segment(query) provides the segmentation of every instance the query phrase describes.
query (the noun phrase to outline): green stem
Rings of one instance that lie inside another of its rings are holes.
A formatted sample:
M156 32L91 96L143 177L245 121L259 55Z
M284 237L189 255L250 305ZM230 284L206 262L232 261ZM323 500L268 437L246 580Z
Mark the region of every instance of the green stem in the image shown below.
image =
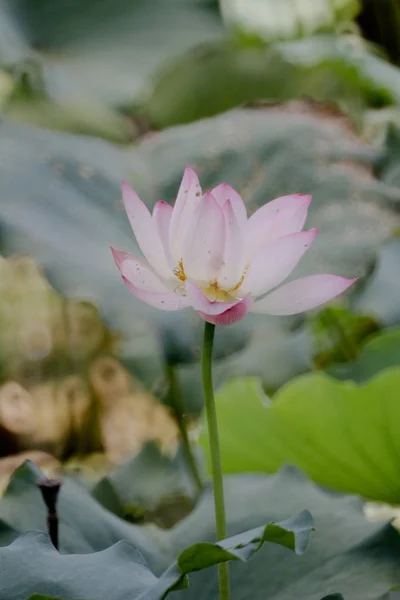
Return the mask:
M181 441L186 461L192 475L194 481L199 492L203 491L203 485L189 439L184 415L185 410L184 402L175 367L170 364L166 364L166 373L168 380L173 408L174 413L180 433Z
M227 538L224 496L222 467L221 462L216 410L213 390L212 377L212 355L215 327L214 325L207 322L205 324L203 349L202 354L202 374L205 404L207 417L211 458L215 508L217 540L221 540ZM228 563L220 563L218 566L219 578L220 600L230 600L230 592Z

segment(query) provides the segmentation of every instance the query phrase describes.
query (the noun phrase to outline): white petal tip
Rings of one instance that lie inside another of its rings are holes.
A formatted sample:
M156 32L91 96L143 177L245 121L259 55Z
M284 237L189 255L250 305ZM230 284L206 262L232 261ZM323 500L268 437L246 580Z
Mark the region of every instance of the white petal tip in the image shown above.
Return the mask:
M352 279L343 278L342 277L343 281L347 282L347 287L349 287L360 279L361 278L357 277Z
M308 194L295 194L291 197L296 200L296 203L299 208L302 207L306 209L309 207L312 201L312 195Z
M170 206L167 202L160 200L158 201L157 201L153 208L153 212L152 213L153 217L156 217L157 213L161 212L159 211L164 211L170 209L172 209L171 204Z
M116 249L114 247L110 247L113 258L118 268L120 269L123 258L124 252Z
M187 165L184 170L184 177L188 177L191 181L194 178L197 182L197 179L198 177L196 172L191 166Z
M192 167L188 166L186 166L183 174L181 186L183 186L183 192L187 193L188 190L194 186L198 186L199 188L199 180L196 172Z
M126 181L122 181L121 184L121 190L124 203L134 200L136 200L138 197L136 193Z

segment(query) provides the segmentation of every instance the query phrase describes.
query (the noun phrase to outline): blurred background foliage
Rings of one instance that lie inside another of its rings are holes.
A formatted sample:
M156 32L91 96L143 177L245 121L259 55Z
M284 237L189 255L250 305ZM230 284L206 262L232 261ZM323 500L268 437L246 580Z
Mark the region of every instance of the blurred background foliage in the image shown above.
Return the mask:
M398 0L41 0L0 0L0 253L0 489L0 546L30 528L45 529L45 516L31 466L21 466L8 486L9 475L28 456L48 474L63 474L62 508L65 520L61 534L63 550L70 553L103 550L123 537L139 548L157 574L188 544L198 539L213 540L212 497L207 488L198 501L199 489L207 480L207 445L203 422L199 364L202 323L193 312L160 313L136 301L122 285L108 246L138 251L120 200L119 180L127 178L150 208L160 198L173 203L186 163L197 169L204 190L225 180L241 193L250 212L277 196L297 192L314 194L307 226L318 227L321 234L296 273L330 272L361 279L349 295L313 314L281 319L254 316L216 333L215 372L224 469L228 476L228 529L231 535L309 507L318 527L314 549L301 560L271 546L256 558L244 578L241 564L232 569L238 600L256 596L260 589L275 600L312 599L340 591L346 600L379 600L398 582L398 536L377 520L398 517L399 509L366 504L364 519L359 499L400 506L398 412L400 365L400 9ZM215 600L216 580L195 575L188 595ZM194 446L197 478L187 461L190 445ZM265 555L275 569L265 570Z
M80 418L71 415L70 401L46 400L51 409L39 409L40 401L34 401L44 434L16 435L1 419L11 447L24 451L36 447L56 454L62 461L75 454L104 453L116 459L125 453L123 440L117 449L101 423L107 397L140 397L140 385L150 404L141 410L147 415L160 400L164 403L165 437L146 425L146 434L135 433L125 452L133 452L146 440L158 440L162 447L173 447L184 422L194 424L203 407L198 367L202 326L193 313L159 313L133 299L120 284L108 249L111 244L137 251L120 199L119 180L127 177L150 207L160 198L173 202L185 163L196 167L205 189L225 180L240 191L250 212L271 198L294 191L314 194L308 225L319 227L321 235L297 272L333 272L361 278L357 289L337 307L306 317L279 319L254 317L217 333L215 382L219 384L231 375L258 375L269 394L297 375L316 368L338 373L357 368L364 339L400 322L398 242L400 189L398 180L400 77L396 47L396 3L352 0L226 0L114 1L42 0L0 0L0 108L2 114L0 144L0 249L3 255L0 305L2 398L11 420L36 397L79 396ZM177 410L171 389L179 385L186 408ZM123 402L122 414L133 412L142 401ZM92 378L97 373L109 373L99 387ZM125 418L106 417L118 430ZM87 420L97 424L86 437Z
M126 518L170 523L162 509L173 505L159 490L131 490L129 498L121 497L122 472L110 473L112 466L126 458L133 473L145 473L150 465L168 481L185 514L194 501L193 482L185 469L180 436L187 425L191 439L196 438L202 399L198 365L202 324L194 313L159 313L133 299L121 284L109 253L109 245L138 251L120 201L119 181L126 177L150 207L160 198L173 203L185 163L196 168L205 189L225 180L241 193L250 212L276 196L297 192L314 194L308 224L321 230L318 240L297 273L328 272L361 277L356 289L337 304L308 316L280 319L256 317L217 332L215 382L218 386L234 375L245 378L221 392L235 430L235 455L227 460L227 471L260 469L268 474L291 460L318 482L374 500L399 501L397 487L321 480L320 471L282 447L273 460L259 460L260 455L272 456L272 433L265 448L266 424L259 442L247 440L238 412L253 422L247 403L263 411L249 375L271 396L285 384L310 371L323 370L326 377L366 384L383 370L400 366L398 345L400 318L400 128L400 9L396 0L107 0L0 0L0 250L3 258L0 263L0 430L2 455L39 451L38 460L53 469L54 457L93 483L98 480L97 499ZM272 407L262 413L269 429L278 420ZM3 459L5 479L17 463L9 457ZM254 451L246 459L242 449L252 444ZM286 392L278 392L276 414ZM134 466L129 462L147 443ZM180 389L182 404L176 405L176 390ZM338 396L345 387L335 381ZM299 410L310 410L300 399Z
M386 59L385 54L396 62L396 3L391 1L323 0L245 0L187 0L155 1L150 4L143 0L104 0L81 3L77 0L2 0L0 7L1 20L0 63L3 69L1 84L2 107L12 118L55 128L98 135L125 143L147 130L188 122L224 111L235 106L261 101L282 101L305 96L334 103L362 119L362 109L397 105L400 97L400 79L398 70Z

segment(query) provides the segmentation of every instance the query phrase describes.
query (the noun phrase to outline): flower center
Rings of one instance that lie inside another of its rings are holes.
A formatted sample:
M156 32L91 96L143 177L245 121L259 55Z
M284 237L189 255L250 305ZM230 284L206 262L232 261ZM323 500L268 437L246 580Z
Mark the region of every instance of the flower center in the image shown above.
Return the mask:
M240 288L244 280L248 267L247 265L239 281L233 288L226 290L220 288L217 279L214 279L209 282L208 286L200 288L204 294L210 301L227 302L231 302L236 300L238 296L234 293ZM187 278L184 268L182 259L180 259L177 266L173 270L174 275L178 278L180 282L184 282ZM181 292L179 293L184 293L184 286L179 285Z
M210 281L208 287L202 289L205 296L211 301L226 302L230 301L229 292L221 289L220 288L216 279L212 280L214 281Z

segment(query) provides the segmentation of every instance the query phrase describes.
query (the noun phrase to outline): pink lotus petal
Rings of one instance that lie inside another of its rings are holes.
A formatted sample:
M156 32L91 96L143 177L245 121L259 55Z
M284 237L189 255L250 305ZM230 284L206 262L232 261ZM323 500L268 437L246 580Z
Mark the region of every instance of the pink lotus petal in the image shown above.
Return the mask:
M303 278L277 288L290 273L315 237L316 230L300 233L306 220L311 197L302 195L283 196L258 209L247 221L246 209L240 195L227 184L222 184L203 196L196 173L188 166L185 171L174 208L163 202L157 202L152 215L134 191L124 181L122 187L125 207L139 246L147 260L113 249L114 259L128 288L139 299L162 310L177 310L192 306L202 318L217 325L229 325L243 318L249 310L258 313L289 315L313 309L340 294L357 280L331 275L315 275ZM251 298L261 296L272 289L274 290L256 302ZM226 303L220 300L239 297L235 300Z
M234 306L222 313L218 315L212 315L204 313L197 311L200 316L206 321L214 324L215 325L223 326L230 325L244 318L247 314L249 310L251 305L251 301L249 298L245 298Z
M264 298L254 303L252 307L251 312L275 315L294 315L314 308L329 301L343 292L353 284L357 279L349 279L339 276L324 274L304 277L290 282L282 286L269 294Z
M140 300L158 309L166 311L176 311L185 308L189 306L187 298L174 292L162 293L148 291L136 288L128 279L122 276L123 281L134 296Z
M221 207L229 200L236 215L237 221L243 226L247 219L247 214L246 207L241 197L230 185L226 184L220 184L211 191L211 193Z
M171 291L152 269L145 261L131 254L111 248L112 253L116 264L121 273L121 275L137 288L146 291L163 293Z
M154 207L153 212L153 220L155 223L157 232L160 240L167 260L171 269L171 275L172 277L172 272L175 265L170 254L169 241L170 226L173 210L172 206L165 202L159 200Z
M223 257L223 264L218 275L217 280L221 288L225 290L233 289L240 281L245 269L246 265L244 250L244 229L238 220L237 215L233 208L231 201L227 200L223 206L223 214L225 222L225 245Z
M225 229L224 218L222 210L216 201L210 193L206 193L201 199L194 216L191 222L187 224L187 236L183 248L182 258L185 272L188 278L197 282L202 282L207 283L215 277L222 265L225 240Z
M312 199L310 195L297 194L278 198L266 204L259 209L250 217L247 225L246 238L247 257L249 261L256 256L265 244L273 241L280 237L301 231L306 221L308 209Z
M156 230L155 224L152 219L150 212L133 189L124 180L122 183L122 192L125 208L129 219L138 244L145 257L152 267L163 277L169 275L170 269L160 240Z
M210 301L198 287L190 281L186 281L186 291L188 300L190 301L190 305L197 311L210 315L216 315L221 314L232 307L241 302L241 298L231 303L226 302Z
M239 288L242 295L252 294L253 298L264 294L284 281L291 273L314 240L317 233L317 229L312 229L308 231L287 235L265 246L263 250L258 254L252 262L245 276L243 283Z
M170 226L169 239L169 245L172 257L177 265L182 258L182 253L184 241L187 235L187 227L192 221L194 212L201 199L202 194L198 178L194 170L190 167L186 167L173 210Z

